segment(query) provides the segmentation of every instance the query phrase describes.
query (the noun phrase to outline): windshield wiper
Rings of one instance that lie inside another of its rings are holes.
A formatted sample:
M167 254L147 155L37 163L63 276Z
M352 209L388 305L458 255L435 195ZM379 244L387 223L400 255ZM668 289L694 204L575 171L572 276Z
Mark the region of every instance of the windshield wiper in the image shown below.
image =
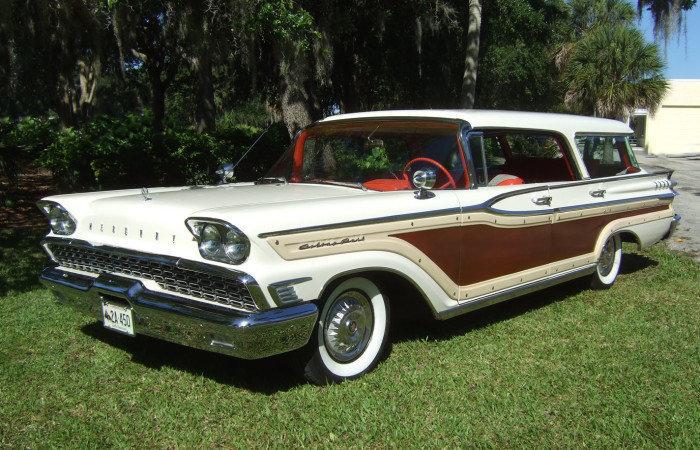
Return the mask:
M262 177L257 179L254 183L255 184L259 185L264 184L287 184L287 180L283 177Z
M358 182L345 182L325 180L305 180L301 183L317 184L332 185L361 189L364 191L368 190L362 183Z

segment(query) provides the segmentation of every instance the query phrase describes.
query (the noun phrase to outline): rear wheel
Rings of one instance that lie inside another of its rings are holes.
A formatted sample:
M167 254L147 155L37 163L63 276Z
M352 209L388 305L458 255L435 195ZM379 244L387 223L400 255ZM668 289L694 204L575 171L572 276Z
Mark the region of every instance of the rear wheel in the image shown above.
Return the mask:
M603 246L601 253L596 266L596 270L591 278L591 287L595 289L606 289L613 285L619 272L622 254L622 247L621 240L619 235L613 235L608 238Z
M389 351L389 308L388 301L375 282L363 277L353 277L339 283L326 298L322 306L311 356L305 367L305 377L316 385L356 378L373 369Z

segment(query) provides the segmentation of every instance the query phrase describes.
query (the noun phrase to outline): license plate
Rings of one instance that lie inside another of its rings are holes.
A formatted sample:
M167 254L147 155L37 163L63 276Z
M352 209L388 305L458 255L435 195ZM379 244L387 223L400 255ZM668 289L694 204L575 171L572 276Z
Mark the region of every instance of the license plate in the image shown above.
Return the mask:
M133 316L131 308L107 302L102 302L103 322L104 327L126 334L133 336L135 335L133 327Z

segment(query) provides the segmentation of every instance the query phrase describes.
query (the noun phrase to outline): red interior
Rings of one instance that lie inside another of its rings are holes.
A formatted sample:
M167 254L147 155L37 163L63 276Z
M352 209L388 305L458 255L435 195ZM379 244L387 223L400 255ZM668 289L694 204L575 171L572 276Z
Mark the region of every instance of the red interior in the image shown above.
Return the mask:
M557 142L562 158L513 157L508 140L501 134L498 139L500 145L503 150L506 157L506 163L500 168L499 172L514 175L523 180L523 183L532 183L556 181L571 181L576 179L571 165L566 147L559 137L554 137Z
M517 176L522 179L527 183L533 183L555 181L569 181L573 179L569 172L564 158L553 159L549 158L512 158L501 168L500 172Z
M413 189L408 179L373 179L375 180L370 180L363 183L364 186L369 189L379 191L389 191L408 190Z
M516 178L512 178L506 179L496 184L498 186L519 185L524 183L524 179L517 177Z

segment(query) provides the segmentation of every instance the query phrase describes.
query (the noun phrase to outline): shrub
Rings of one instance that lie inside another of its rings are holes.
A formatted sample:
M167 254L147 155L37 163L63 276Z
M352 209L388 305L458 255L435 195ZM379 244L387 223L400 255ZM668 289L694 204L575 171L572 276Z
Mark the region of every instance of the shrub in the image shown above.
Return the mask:
M27 166L33 164L42 153L54 140L58 122L53 118L26 117L14 122L8 118L0 118L0 173L7 178L12 187L16 187L19 174Z
M266 127L251 126L243 124L227 123L220 123L215 135L221 144L218 156L219 163L238 161L258 137L265 133L235 169L236 181L247 181L256 179L264 175L267 171L277 160L286 149L290 142L287 130L283 123L275 123Z
M149 113L142 115L131 114L122 118L100 117L80 128L69 128L58 133L53 143L42 153L41 163L52 171L59 188L64 191L113 189L160 185L204 184L215 182L214 171L221 163L237 161L255 139L263 132L264 128L228 122L222 124L216 133L197 133L194 129L169 127L160 135L152 133L151 118ZM285 127L280 124L271 127L236 171L239 180L250 180L261 176L279 156L289 142Z
M100 117L81 128L69 128L59 132L53 144L46 149L41 158L42 164L53 172L55 181L61 190L111 189L129 186L148 185L153 175L154 159L149 116L131 115L119 119Z

